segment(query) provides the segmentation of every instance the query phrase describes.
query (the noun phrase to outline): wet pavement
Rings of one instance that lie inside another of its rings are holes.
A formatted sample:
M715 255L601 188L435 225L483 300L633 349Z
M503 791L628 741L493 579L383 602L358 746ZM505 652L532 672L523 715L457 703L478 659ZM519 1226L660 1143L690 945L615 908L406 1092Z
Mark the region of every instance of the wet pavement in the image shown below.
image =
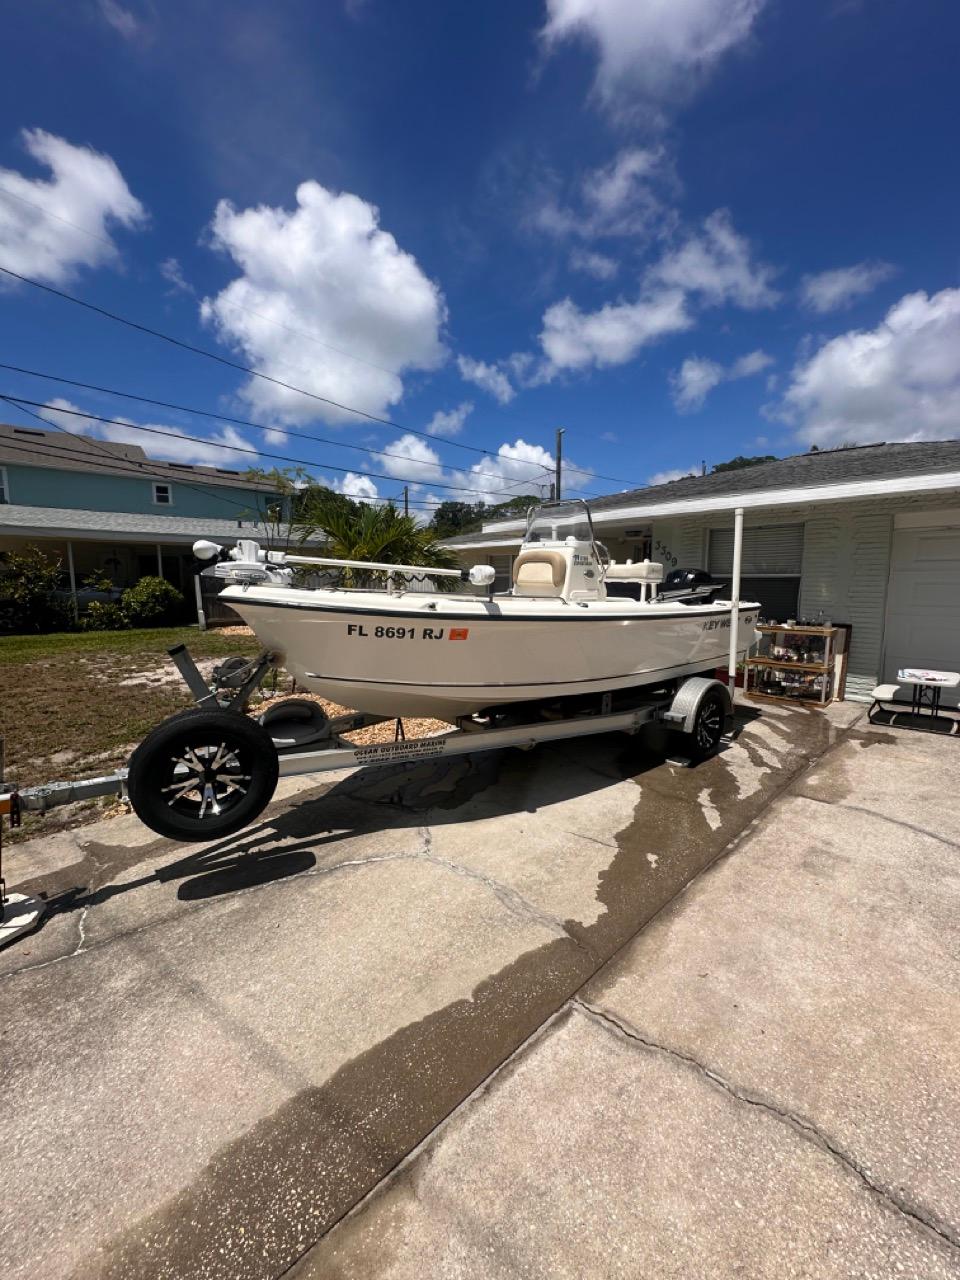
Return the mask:
M0 1038L6 1141L0 1181L0 1277L276 1277L303 1256L312 1276L341 1274L329 1252L360 1219L353 1219L307 1252L361 1199L470 1098L534 1036L609 1036L594 975L701 872L738 841L752 839L800 779L812 811L832 810L854 789L868 751L843 745L862 709L846 703L823 713L769 705L741 709L741 732L723 754L691 770L664 761L662 741L613 735L537 748L338 776L313 789L291 779L257 826L215 846L175 846L126 817L13 848L5 860L8 885L44 891L53 909L42 931L0 952L4 1015ZM617 1041L593 1061L599 1107L624 1046ZM527 1274L520 1270L448 1269L438 1260L436 1275ZM746 915L754 878L741 874L739 890ZM688 1108L679 1085L660 1105ZM350 1265L343 1275L381 1274Z

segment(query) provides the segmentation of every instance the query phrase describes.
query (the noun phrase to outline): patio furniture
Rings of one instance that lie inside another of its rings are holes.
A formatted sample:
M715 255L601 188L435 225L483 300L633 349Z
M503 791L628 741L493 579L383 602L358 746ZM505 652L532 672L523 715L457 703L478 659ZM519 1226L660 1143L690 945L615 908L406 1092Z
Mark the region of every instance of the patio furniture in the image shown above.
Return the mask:
M873 724L876 711L888 711L892 716L896 714L893 706L887 706L883 704L896 704L897 695L900 691L900 686L896 684L882 684L875 687L872 692L873 701L868 711L868 720Z
M926 669L903 668L898 671L898 680L913 685L912 706L913 714L919 716L923 708L928 708L935 719L939 714L942 688L954 688L960 685L960 673Z
M911 700L899 699L900 684L882 684L874 688L868 715L870 723L885 723L920 731L956 735L960 732L960 712L952 707L941 711L941 690L960 686L960 673L920 668L903 668L898 671L898 681L911 686ZM885 714L890 719L877 721L880 714Z

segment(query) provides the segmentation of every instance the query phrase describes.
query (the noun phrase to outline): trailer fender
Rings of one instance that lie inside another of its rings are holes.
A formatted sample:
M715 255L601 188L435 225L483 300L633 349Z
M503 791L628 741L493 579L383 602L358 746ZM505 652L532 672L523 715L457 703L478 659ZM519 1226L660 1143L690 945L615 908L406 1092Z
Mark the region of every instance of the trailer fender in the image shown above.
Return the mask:
M724 731L729 733L733 723L733 706L728 687L718 680L707 677L695 676L685 680L675 695L669 709L663 717L679 731L688 734L693 732L698 711L705 696L711 691L717 691L723 701L724 709Z

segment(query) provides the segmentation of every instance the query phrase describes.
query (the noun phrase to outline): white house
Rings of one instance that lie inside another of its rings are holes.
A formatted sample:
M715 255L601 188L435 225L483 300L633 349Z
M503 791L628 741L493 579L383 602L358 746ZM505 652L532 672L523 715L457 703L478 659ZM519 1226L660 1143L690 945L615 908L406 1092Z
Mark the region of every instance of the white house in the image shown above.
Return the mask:
M878 681L895 681L897 669L907 664L960 671L960 440L954 441L872 445L801 454L744 469L682 479L671 483L602 497L589 502L596 535L617 559L650 557L672 567L706 568L721 581L731 573L734 515L738 508L745 513L741 599L761 601L763 617L773 620L820 616L852 626L846 697L864 700ZM498 570L497 590L509 585L512 561L524 532L522 519L485 524L482 531L445 540L467 564L490 563Z

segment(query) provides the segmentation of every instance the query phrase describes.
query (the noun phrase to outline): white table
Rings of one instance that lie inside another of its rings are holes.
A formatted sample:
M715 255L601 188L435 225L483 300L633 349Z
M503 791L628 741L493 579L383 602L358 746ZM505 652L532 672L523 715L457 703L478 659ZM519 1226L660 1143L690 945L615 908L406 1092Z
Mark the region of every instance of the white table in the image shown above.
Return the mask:
M924 708L929 709L934 719L939 715L941 692L942 688L954 688L960 685L960 673L920 668L903 668L898 671L898 681L913 685L912 700L912 714L919 716Z

